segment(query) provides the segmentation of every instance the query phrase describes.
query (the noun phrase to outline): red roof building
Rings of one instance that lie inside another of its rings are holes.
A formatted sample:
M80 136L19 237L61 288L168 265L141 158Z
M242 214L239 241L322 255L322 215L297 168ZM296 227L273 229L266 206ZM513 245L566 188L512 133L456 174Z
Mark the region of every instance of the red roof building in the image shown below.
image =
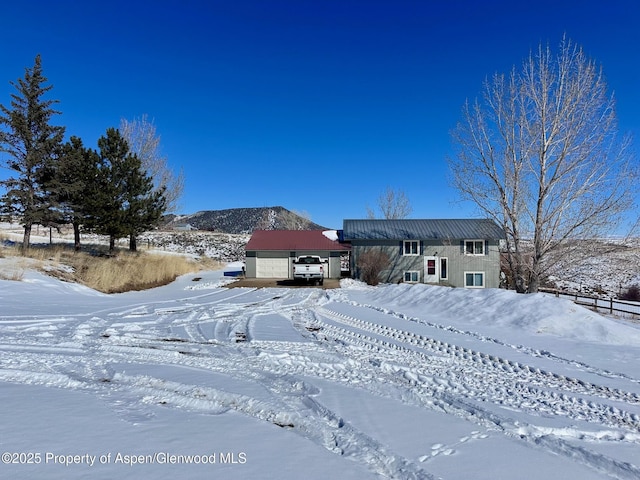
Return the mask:
M324 232L320 230L255 230L245 248L246 254L246 277L251 278L290 278L293 259L298 256L307 255L319 255L328 266L324 269L328 278L338 278L349 274L349 257L350 245L332 239L337 237L334 232Z

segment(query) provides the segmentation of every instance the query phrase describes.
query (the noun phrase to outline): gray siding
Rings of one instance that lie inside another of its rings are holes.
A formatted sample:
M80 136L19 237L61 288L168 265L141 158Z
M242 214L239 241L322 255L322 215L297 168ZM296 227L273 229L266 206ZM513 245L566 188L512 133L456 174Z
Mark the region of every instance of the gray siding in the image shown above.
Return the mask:
M245 261L245 274L247 278L256 278L257 274L256 263L256 257L254 256L249 256L247 251L247 253Z
M389 269L382 272L381 280L386 283L396 283L404 281L404 271L418 271L420 276L419 281L424 283L425 275L425 270L424 266L425 256L435 256L439 258L447 258L448 276L447 280L439 280L438 283L458 287L465 287L465 272L484 272L485 288L499 288L500 265L499 244L497 240L485 241L485 255L467 255L464 251L464 239L458 239L444 242L437 240L419 240L419 254L414 256L403 256L402 251L402 240L352 240L352 270L357 279L359 274L356 264L361 253L371 248L381 248L388 254L391 264ZM469 238L466 240L476 240L476 238Z

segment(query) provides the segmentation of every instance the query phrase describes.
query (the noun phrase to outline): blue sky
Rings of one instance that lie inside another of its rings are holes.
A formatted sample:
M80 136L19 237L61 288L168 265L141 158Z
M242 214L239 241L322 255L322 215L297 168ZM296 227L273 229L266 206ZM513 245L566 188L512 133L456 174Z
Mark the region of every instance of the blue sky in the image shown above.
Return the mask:
M162 137L162 150L175 170L183 168L187 182L180 213L240 207L280 206L307 213L313 221L330 228L340 228L344 218L362 218L386 187L404 191L413 206L412 218L457 218L475 214L472 205L457 203L457 192L448 187L446 157L453 153L449 132L461 118L461 105L479 94L484 79L496 72L507 72L541 42L555 47L565 33L602 66L610 89L616 93L621 130L640 136L640 2L615 0L547 1L321 1L290 0L274 1L135 1L45 1L4 2L0 24L0 41L3 46L0 67L0 103L7 106L14 88L8 83L22 77L38 53L52 89L49 98L59 99L61 114L55 122L91 146L122 118L132 119L147 114Z

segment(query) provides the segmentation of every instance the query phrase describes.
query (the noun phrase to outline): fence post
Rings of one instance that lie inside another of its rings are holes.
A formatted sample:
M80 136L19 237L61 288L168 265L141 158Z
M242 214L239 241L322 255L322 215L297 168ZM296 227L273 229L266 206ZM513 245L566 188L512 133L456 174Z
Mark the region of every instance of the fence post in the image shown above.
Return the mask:
M573 301L577 304L589 307L588 299L593 299L593 306L597 312L601 308L605 311L607 308L605 303L600 308L598 297L588 296L589 295L580 297L578 292L560 292L560 290L546 290L549 292L553 292L558 299L562 294L563 298L569 298L574 297ZM616 312L621 312L621 314L630 314L635 317L640 316L640 311L635 309L636 305L635 303L629 303L624 301L616 300L611 296L609 299L609 313L613 315L614 307L613 309L614 302L622 308L615 308ZM580 303L578 298L583 298L586 300ZM606 298L602 298L602 302L606 302ZM625 308L626 304L630 306L628 309Z
M610 314L614 313L613 312L613 299L614 298L610 297Z

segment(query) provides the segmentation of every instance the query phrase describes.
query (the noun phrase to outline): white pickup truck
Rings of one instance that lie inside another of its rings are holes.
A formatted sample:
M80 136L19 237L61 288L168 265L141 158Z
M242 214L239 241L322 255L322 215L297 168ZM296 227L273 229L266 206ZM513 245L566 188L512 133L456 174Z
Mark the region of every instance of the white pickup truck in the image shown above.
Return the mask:
M299 281L303 280L307 282L317 282L321 285L323 285L324 273L324 266L321 257L312 255L302 256L296 257L293 263L293 277L294 281Z

